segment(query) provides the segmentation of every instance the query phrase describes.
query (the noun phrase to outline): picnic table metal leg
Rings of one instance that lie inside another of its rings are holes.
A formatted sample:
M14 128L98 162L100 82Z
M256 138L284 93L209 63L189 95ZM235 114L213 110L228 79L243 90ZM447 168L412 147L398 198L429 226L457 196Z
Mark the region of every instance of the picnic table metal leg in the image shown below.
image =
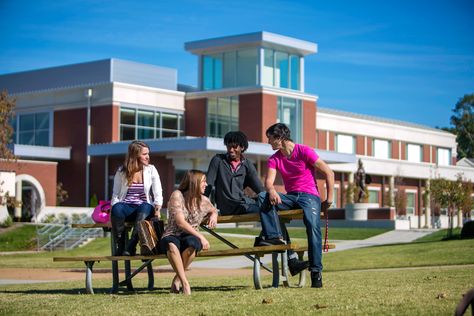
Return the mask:
M299 280L298 287L302 288L303 287L305 286L306 280L306 270L304 270L300 272L299 276ZM304 251L297 253L299 258L299 260L303 260L304 255Z
M281 254L281 255L282 277L283 275L283 286L288 287L290 287L290 281L288 267L288 258L287 251L286 251Z
M154 259L149 259L144 261L141 266L136 269L135 270L135 271L128 275L125 280L121 281L119 284L120 286L124 286L128 284L131 279L140 272L146 267L148 267Z
M253 266L253 277L255 289L260 290L258 289L262 289L261 279L260 268L260 263L259 259L260 259L258 255L256 255L255 258Z
M125 260L124 262L125 270L125 274L127 290L132 291L134 290L132 282L131 273L131 264L130 260Z
M272 255L272 262L273 278L272 287L277 288L278 288L279 284L279 267L278 258L278 254L277 252L273 252Z
M119 282L119 280L118 261L111 261L112 267L112 286L111 293L114 294L118 292ZM116 243L113 232L111 235L111 253L112 255L116 255L116 249L115 245Z
M86 281L85 279L86 293L89 294L94 294L92 283L92 276L94 261L85 261L86 269Z
M150 291L154 289L154 274L151 259L147 266L148 278L148 290L150 290Z
M217 238L219 240L223 242L229 246L234 249L238 249L238 247L221 236L212 230L203 225L199 226L205 230L205 231L209 233L213 236ZM265 266L256 255L255 257L247 254L243 255L252 261L255 262L256 259L262 267L269 272L272 273L272 270Z

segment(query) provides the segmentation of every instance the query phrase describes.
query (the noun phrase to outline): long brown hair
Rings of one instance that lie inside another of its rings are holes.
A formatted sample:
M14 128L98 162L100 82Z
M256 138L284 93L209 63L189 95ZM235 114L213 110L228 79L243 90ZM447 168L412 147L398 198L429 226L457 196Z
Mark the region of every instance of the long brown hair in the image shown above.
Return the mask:
M185 205L189 212L191 212L200 205L202 197L201 187L201 183L205 175L202 171L193 169L187 171L178 188L182 193L184 197L185 201Z
M127 180L127 184L130 186L132 182L134 174L138 171L142 170L143 166L139 159L143 148L150 148L147 144L141 141L135 140L130 143L128 147L128 151L123 165L121 170L125 175Z

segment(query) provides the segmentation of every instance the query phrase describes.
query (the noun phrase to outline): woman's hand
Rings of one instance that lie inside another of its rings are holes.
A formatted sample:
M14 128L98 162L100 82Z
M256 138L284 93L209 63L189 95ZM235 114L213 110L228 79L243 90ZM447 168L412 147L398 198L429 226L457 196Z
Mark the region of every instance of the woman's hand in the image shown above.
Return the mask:
M201 235L200 238L201 243L202 245L202 249L204 250L208 250L210 247L210 245L208 241L205 237Z
M209 217L208 226L210 229L214 229L216 227L217 223L217 212L212 212L211 216Z
M161 206L159 205L155 205L154 212L154 216L159 219L161 218L161 216L160 212Z

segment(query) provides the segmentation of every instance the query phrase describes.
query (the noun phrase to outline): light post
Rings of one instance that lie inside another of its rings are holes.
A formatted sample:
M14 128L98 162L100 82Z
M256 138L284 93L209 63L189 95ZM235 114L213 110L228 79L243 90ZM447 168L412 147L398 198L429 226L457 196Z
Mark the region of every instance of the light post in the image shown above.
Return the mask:
M87 153L86 162L86 170L85 193L85 206L87 207L89 206L90 194L89 181L90 183L90 156L88 150L89 146L91 143L91 99L93 94L93 90L90 88L86 90L87 104L87 124L86 155Z

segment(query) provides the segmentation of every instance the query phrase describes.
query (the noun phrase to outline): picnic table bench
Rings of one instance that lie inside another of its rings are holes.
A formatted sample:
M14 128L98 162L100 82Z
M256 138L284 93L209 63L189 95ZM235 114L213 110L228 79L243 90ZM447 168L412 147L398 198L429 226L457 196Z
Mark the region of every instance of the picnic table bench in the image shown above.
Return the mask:
M261 275L260 270L261 267L273 274L272 287L278 287L280 283L280 269L278 261L278 255L281 255L281 275L284 286L290 286L289 273L287 263L287 257L286 250L294 250L302 260L307 247L299 247L295 244L242 248L238 247L216 232L204 225L200 225L203 229L233 249L201 251L196 257L245 256L253 261L253 278L255 289L262 289ZM126 286L128 290L133 290L132 278L146 267L148 274L148 289L153 289L154 285L154 279L152 263L155 259L162 259L167 258L165 254L156 255L116 256L88 256L66 257L54 257L53 262L80 261L85 262L86 268L86 293L93 294L92 279L93 266L95 262L106 261L112 261L112 267L113 283L111 292L114 293L118 292L119 286ZM228 215L218 216L218 223L232 223L255 222L261 221L258 213L234 215ZM281 221L284 222L303 218L303 210L289 210L277 212ZM104 224L72 224L72 227L79 228L102 228L105 230L110 230L110 225ZM272 269L265 266L260 260L265 254L272 254ZM125 267L125 279L120 282L118 264L119 261L124 261ZM142 260L143 264L132 273L130 262L136 260ZM304 270L299 276L299 280L298 287L303 287L305 283L305 275ZM114 239L112 235L111 240L111 250L114 246ZM335 248L335 244L329 244L327 247L331 249ZM130 223L129 228L133 227Z

